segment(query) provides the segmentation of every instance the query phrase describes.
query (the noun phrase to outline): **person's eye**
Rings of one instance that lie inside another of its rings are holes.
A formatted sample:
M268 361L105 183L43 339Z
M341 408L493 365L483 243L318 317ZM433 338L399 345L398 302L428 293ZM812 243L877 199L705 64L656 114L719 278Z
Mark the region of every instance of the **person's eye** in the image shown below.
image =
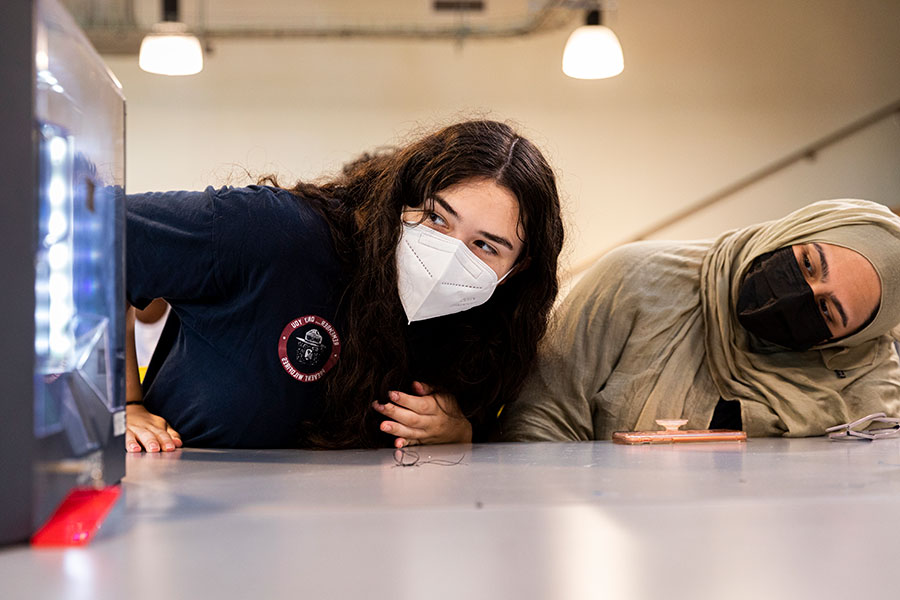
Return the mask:
M803 261L804 267L811 276L812 274L812 264L807 253L803 253Z
M491 245L483 240L478 240L474 243L475 246L491 255L497 255L498 253L496 249Z
M831 321L831 317L826 301L823 299L819 299L819 307L821 312L823 316L827 321Z
M437 225L442 227L447 225L446 221L438 214L434 212L430 212L428 216L428 220Z

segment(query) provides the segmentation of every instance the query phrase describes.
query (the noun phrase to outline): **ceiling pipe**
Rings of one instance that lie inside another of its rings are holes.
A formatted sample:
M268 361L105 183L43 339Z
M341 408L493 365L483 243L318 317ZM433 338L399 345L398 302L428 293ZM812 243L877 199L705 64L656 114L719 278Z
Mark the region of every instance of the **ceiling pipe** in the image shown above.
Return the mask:
M351 38L366 39L443 40L455 41L520 37L568 27L579 14L571 10L571 0L546 0L539 8L525 17L496 25L475 25L455 23L449 25L427 26L393 26L389 24L375 25L370 24L272 28L215 28L203 29L195 26L195 34L205 43L220 40L303 39ZM85 32L100 54L137 54L142 38L150 31L131 22L119 24L115 26L93 27L91 23L82 23Z

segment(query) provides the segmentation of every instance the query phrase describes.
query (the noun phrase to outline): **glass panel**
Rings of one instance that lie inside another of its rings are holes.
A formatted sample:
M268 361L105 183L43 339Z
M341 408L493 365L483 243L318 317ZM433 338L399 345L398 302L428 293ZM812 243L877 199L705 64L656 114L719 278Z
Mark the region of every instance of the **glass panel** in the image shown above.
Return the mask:
M37 134L39 179L35 293L35 436L52 441L57 451L45 458L80 457L105 446L112 437L120 435L125 420L113 417L124 407L124 336L122 262L123 257L122 226L124 175L124 99L121 87L68 14L55 0L37 1L35 64L35 125Z

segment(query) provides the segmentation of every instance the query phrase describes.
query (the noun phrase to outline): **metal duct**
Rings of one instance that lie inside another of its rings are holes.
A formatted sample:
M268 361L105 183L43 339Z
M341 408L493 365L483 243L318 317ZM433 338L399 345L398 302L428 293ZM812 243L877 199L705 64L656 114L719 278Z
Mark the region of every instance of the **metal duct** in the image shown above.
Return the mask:
M397 0L341 1L317 2L310 0L270 0L260 3L196 0L181 0L182 19L202 41L208 44L217 40L315 38L365 38L376 39L463 40L518 37L568 26L581 15L573 9L584 3L567 0L490 0L483 2L450 2ZM62 0L101 54L137 54L142 39L161 13L159 0Z

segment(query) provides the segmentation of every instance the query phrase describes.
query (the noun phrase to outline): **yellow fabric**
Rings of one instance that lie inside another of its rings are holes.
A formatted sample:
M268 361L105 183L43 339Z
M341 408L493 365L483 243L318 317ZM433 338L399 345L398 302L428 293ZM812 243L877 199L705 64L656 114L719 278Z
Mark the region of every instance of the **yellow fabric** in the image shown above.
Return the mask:
M148 367L139 367L139 381L142 383L146 374Z
M542 350L537 369L527 380L521 399L506 408L502 436L508 440L608 439L617 430L656 429L655 418L688 418L687 428L707 428L718 398L740 401L744 429L752 436L775 435L804 436L824 434L825 428L875 412L900 415L900 363L888 332L900 322L900 219L882 206L857 199L814 203L779 220L728 232L709 242L643 242L624 246L603 257L572 291L556 313L556 322ZM750 336L739 324L733 311L741 278L755 257L778 248L811 241L834 243L859 251L874 265L882 281L882 301L873 323L846 339L804 352L785 351Z

